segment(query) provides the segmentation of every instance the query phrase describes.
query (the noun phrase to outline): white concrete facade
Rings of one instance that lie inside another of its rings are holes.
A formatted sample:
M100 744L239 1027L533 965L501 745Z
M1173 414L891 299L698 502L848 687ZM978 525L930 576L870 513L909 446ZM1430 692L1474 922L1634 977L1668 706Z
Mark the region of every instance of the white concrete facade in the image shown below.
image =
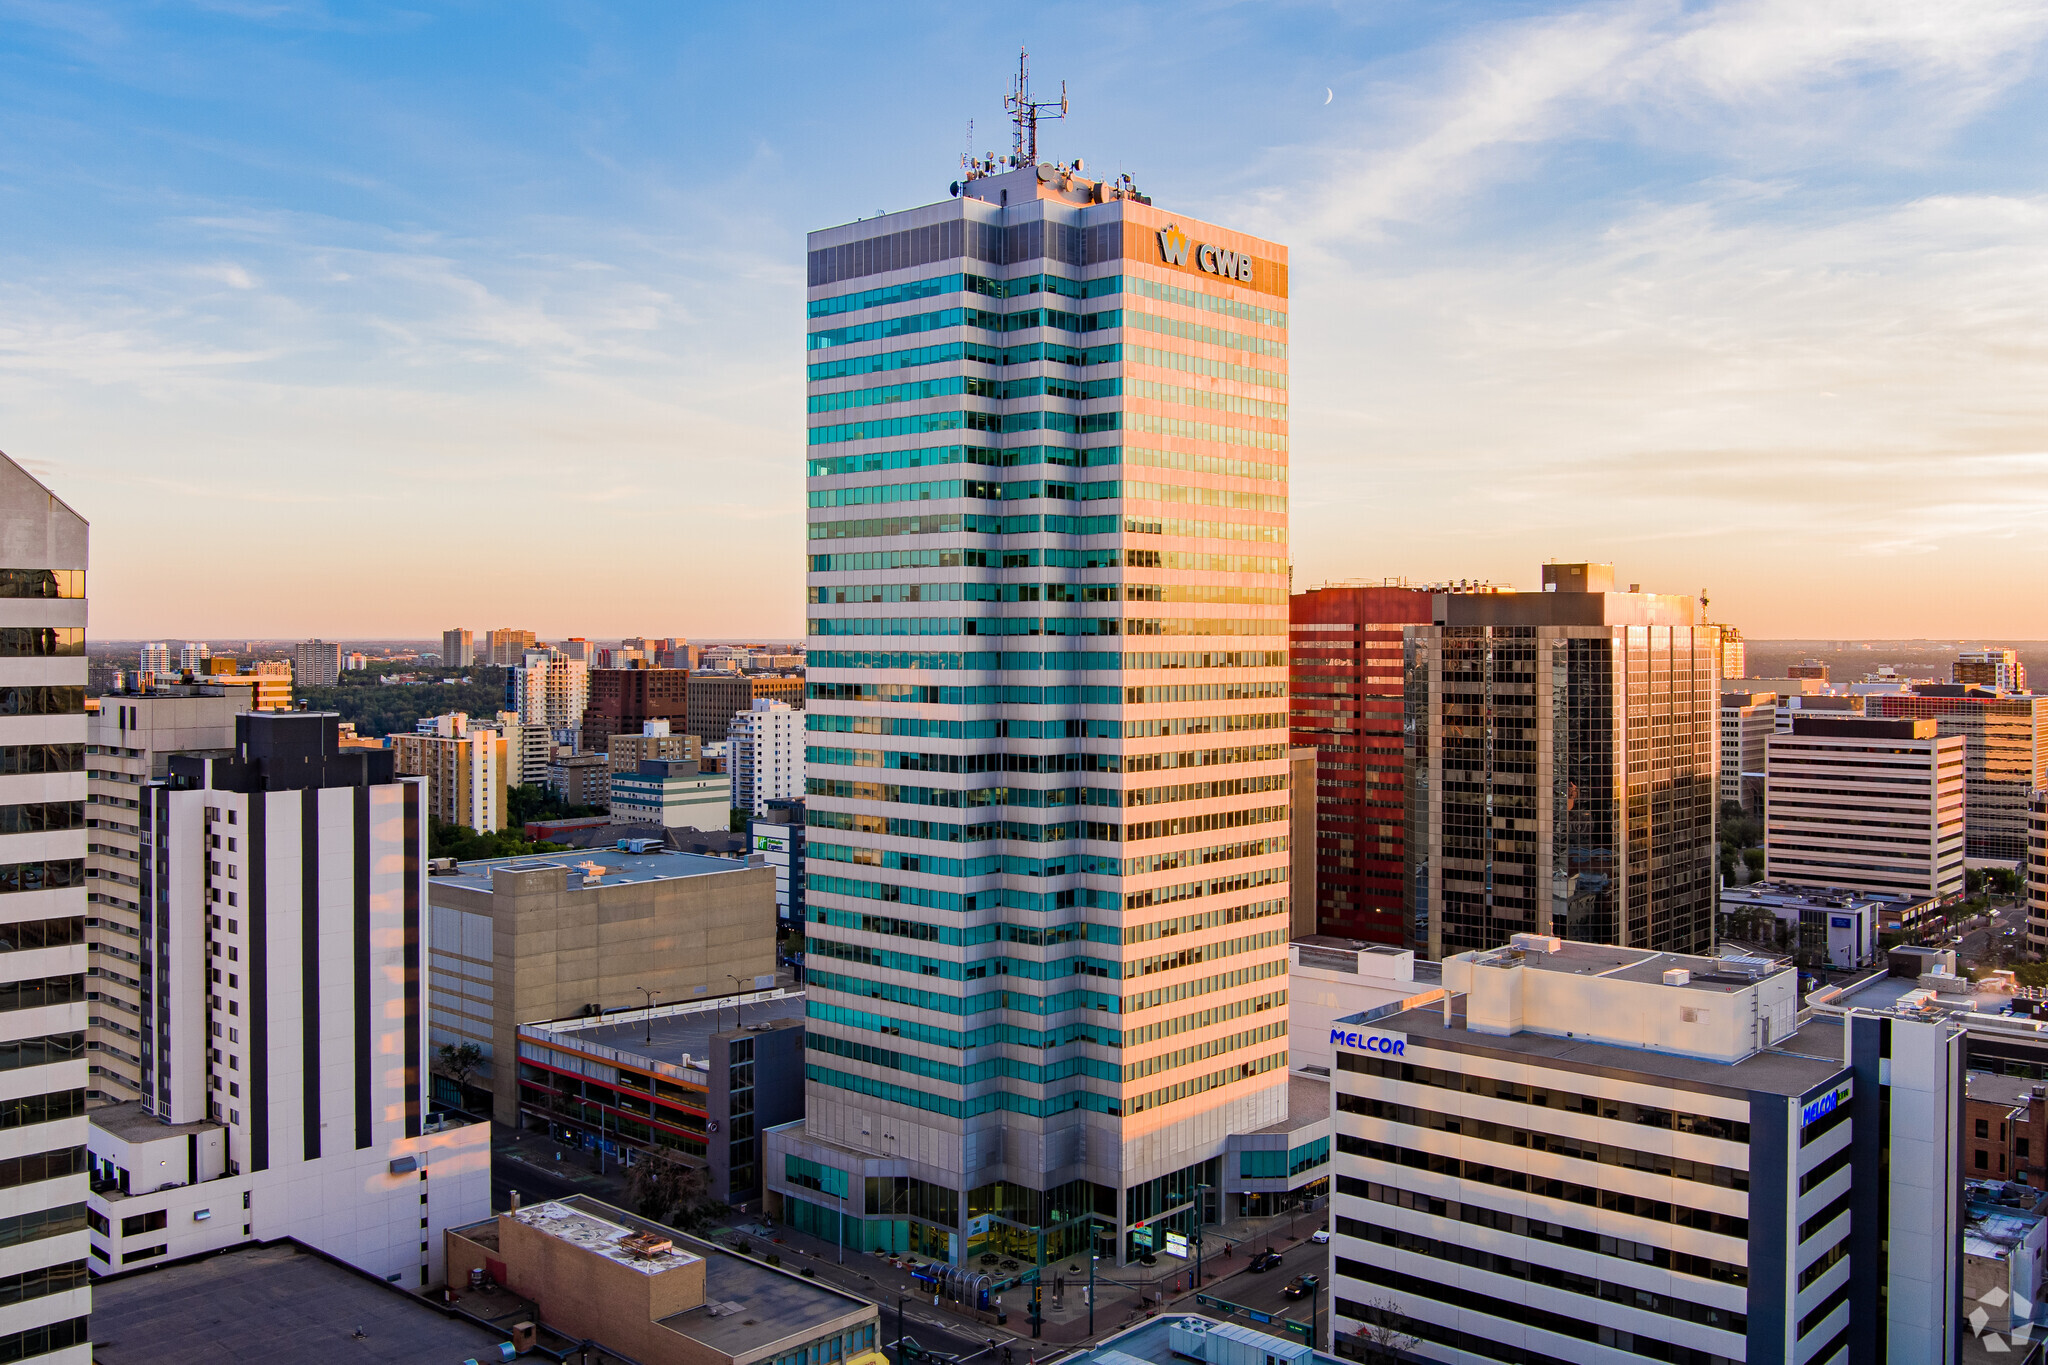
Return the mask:
M1940 898L1961 894L1964 884L1965 836L1965 740L1960 736L1937 736L1935 721L1799 718L1791 734L1775 734L1769 739L1765 842L1767 879L1777 883Z
M767 698L756 698L749 711L737 713L730 722L727 739L727 767L732 779L732 805L754 818L764 818L771 800L802 800L805 794L805 715L783 702Z

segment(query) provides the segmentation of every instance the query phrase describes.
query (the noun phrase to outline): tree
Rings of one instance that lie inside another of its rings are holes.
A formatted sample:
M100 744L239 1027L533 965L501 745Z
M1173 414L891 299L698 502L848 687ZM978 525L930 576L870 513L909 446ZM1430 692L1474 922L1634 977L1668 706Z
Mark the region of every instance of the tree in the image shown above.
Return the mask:
M1419 1343L1419 1338L1406 1330L1407 1320L1392 1299L1373 1299L1360 1305L1360 1327L1354 1338L1360 1350L1359 1359L1376 1364L1394 1365Z
M446 823L430 815L429 826L429 857L454 858L462 861L519 856L565 850L567 846L544 841L528 842L509 830L481 832L462 825Z
M708 1188L708 1172L659 1150L642 1150L628 1173L628 1192L642 1216L675 1224L693 1223L700 1220L704 1211L700 1208Z
M437 1056L441 1072L455 1083L459 1090L466 1090L468 1078L479 1068L483 1061L482 1049L476 1043L466 1042L459 1044L445 1044L439 1048Z

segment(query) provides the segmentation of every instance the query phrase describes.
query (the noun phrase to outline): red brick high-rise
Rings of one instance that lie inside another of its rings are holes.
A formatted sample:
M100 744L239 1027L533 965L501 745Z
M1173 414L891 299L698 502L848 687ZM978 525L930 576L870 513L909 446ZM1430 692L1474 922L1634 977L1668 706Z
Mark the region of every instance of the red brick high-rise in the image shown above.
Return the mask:
M1407 937L1402 908L1405 802L1403 767L1403 625L1431 623L1432 594L1423 588L1383 587L1323 587L1292 595L1292 744L1319 750L1315 790L1295 795L1317 801L1316 922L1319 933L1401 946Z

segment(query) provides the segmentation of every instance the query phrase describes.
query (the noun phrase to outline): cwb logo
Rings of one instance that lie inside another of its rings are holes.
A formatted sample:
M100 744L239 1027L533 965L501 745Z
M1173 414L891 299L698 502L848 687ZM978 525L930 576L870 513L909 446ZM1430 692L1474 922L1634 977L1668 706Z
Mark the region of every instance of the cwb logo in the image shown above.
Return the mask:
M1206 272L1245 283L1253 281L1253 258L1248 254L1241 254L1210 244L1192 244L1196 267ZM1182 267L1187 264L1191 243L1189 238L1173 224L1158 233L1163 262Z
M1405 1038L1372 1032L1332 1028L1329 1041L1334 1045L1339 1045L1393 1057L1405 1056Z

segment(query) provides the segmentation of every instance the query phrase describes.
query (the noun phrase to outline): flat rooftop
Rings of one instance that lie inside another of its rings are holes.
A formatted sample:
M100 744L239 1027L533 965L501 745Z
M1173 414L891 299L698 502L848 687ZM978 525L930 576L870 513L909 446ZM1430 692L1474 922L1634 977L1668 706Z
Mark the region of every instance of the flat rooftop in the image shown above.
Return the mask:
M245 1248L95 1281L92 1294L93 1359L99 1365L215 1365L221 1361L357 1361L391 1365L495 1359L503 1334L440 1313L422 1299L290 1243Z
M1738 1062L1728 1063L1586 1039L1562 1038L1526 1031L1504 1036L1473 1032L1464 1026L1463 997L1458 997L1452 1029L1445 1029L1440 1005L1428 1005L1373 1021L1373 1027L1403 1033L1425 1045L1443 1045L1518 1061L1570 1069L1638 1073L1652 1080L1687 1085L1738 1098L1750 1090L1790 1096L1801 1096L1844 1071L1843 1023L1835 1016L1812 1017L1789 1037Z
M1752 958L1714 958L1563 940L1555 951L1507 947L1476 954L1473 968L1518 966L1563 974L1610 978L1649 984L1662 984L1665 971L1686 969L1691 979L1683 989L1725 992L1748 987L1792 968L1777 960ZM1754 976L1744 966L1755 968Z
M636 1254L624 1242L640 1231L592 1211L573 1207L559 1200L520 1208L509 1215L518 1222L647 1276L662 1273L704 1259L692 1252L675 1246L650 1254ZM673 1242L672 1236L664 1232L657 1235Z
M1253 1131L1251 1135L1282 1134L1295 1134L1329 1120L1331 1114L1330 1083L1326 1079L1290 1073L1288 1092L1288 1116L1280 1121Z
M597 887L666 880L746 869L745 861L663 850L642 854L627 853L613 847L459 863L455 874L433 876L430 884L447 884L487 893L493 891L491 873L496 870L530 871L550 867L566 868L576 875L588 875L592 863L603 873Z
M877 1311L871 1301L737 1254L712 1243L637 1217L588 1196L579 1195L555 1202L569 1209L634 1231L672 1238L678 1249L701 1255L706 1270L706 1305L660 1319L661 1325L724 1355L740 1356L788 1338L820 1335L829 1325Z
M775 1025L804 1019L805 997L800 993L752 1003L712 1005L654 1019L578 1028L549 1026L568 1046L580 1041L596 1043L636 1056L681 1066L686 1055L700 1065L710 1053L710 1039L716 1034L763 1025ZM573 1026L574 1020L561 1022Z
M204 1120L174 1125L166 1122L144 1109L140 1101L125 1101L92 1110L87 1114L91 1124L124 1141L135 1143L148 1142L200 1133L220 1127L219 1123Z
M1061 1365L1126 1365L1134 1361L1149 1365L1188 1365L1184 1358L1176 1357L1171 1350L1171 1329L1175 1324L1191 1320L1209 1323L1212 1330L1226 1321L1204 1314L1168 1312L1107 1339L1091 1351L1084 1351L1065 1359ZM1269 1324L1234 1316L1228 1323L1243 1331L1281 1338L1291 1352L1303 1346L1302 1339L1276 1323ZM1308 1300L1285 1306L1282 1316L1308 1322ZM1347 1365L1335 1357L1318 1351L1312 1358L1317 1365ZM1326 1292L1322 1309L1327 1324L1330 1308Z

